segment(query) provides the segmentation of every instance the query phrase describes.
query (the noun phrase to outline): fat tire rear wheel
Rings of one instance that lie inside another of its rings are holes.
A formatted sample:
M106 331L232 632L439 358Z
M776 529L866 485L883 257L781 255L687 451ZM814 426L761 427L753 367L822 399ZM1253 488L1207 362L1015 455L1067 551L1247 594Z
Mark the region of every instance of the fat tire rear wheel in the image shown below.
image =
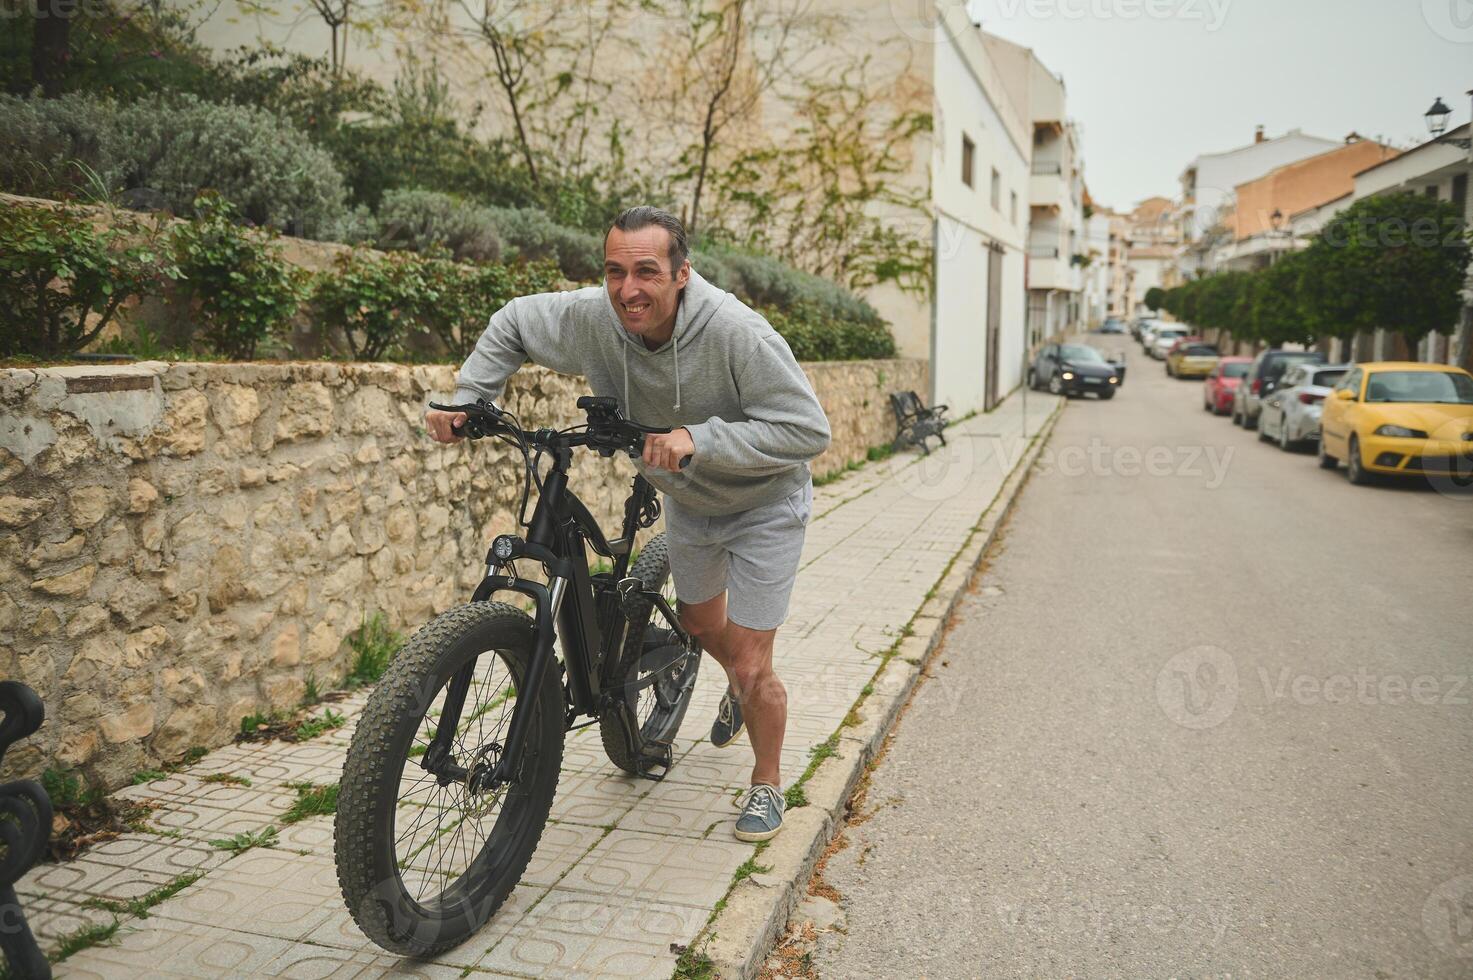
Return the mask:
M420 629L400 652L374 690L356 726L341 780L335 823L335 856L340 887L353 919L368 938L394 954L423 957L462 944L493 916L522 876L543 831L557 785L564 744L564 705L556 663L544 672L525 744L521 780L488 793L470 794L462 781L442 785L418 765L435 724L430 713L453 677L474 660L476 673L465 699L455 751L455 763L470 769L475 758L494 763L514 705L529 693L521 688L534 648L533 622L524 612L501 602L478 602L448 610ZM425 845L413 851L421 824L434 804L437 819ZM444 841L452 848L450 869L424 852ZM478 848L475 842L493 805L498 809ZM455 865L463 855L465 867L457 873ZM462 839L470 842L463 849L453 850ZM450 808L440 806L448 793Z
M617 662L603 672L605 690L622 694L622 704L599 712L600 733L607 756L616 767L630 774L643 775L649 759L674 740L688 710L702 658L699 651L667 676L631 693L625 687L647 681L649 664L645 662L645 639L659 617L651 603L642 602L630 612L627 633ZM646 590L665 592L670 574L665 534L661 531L644 546L628 574L641 580ZM667 595L673 608L676 601Z

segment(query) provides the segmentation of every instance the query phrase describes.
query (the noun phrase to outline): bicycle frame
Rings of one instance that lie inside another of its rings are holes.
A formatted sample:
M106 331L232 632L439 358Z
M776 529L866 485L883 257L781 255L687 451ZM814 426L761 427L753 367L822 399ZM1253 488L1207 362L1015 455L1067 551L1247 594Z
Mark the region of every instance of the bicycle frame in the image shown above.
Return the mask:
M555 656L554 641L561 634L566 670L567 727L578 715L597 715L609 696L599 667L616 661L625 641L626 618L609 619L622 625L607 636L600 635L597 604L600 598L588 569L586 543L613 562L612 583L624 579L640 517L657 491L638 475L626 500L621 538L608 542L589 510L567 486L572 449L563 446L550 450L553 460L528 527L528 537L508 560L498 560L493 552L487 555L487 574L477 588L471 601L483 602L502 590L531 596L535 605L535 645L525 678L517 678L519 691L536 692ZM493 769L476 774L457 764L445 765L478 658L472 660L451 679L433 739L419 764L445 783L470 777L473 793L518 780L526 732L534 706L532 696L516 699L501 756ZM540 562L548 574L547 585L502 572L520 556ZM659 608L688 649L691 643L665 601L654 593L642 594Z

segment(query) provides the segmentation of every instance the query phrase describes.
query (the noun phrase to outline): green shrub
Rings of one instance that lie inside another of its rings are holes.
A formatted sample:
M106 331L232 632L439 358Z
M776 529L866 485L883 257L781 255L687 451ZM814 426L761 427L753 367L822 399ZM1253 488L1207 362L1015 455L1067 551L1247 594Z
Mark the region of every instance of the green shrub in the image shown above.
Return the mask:
M281 260L278 247L258 232L250 232L234 222L234 207L215 194L197 197L193 209L198 216L194 221L175 227L172 237L184 295L199 303L204 339L217 354L236 359L253 359L258 343L285 328L304 297L307 273Z
M178 273L150 232L113 215L114 227L98 233L89 219L75 209L8 205L0 208L0 309L4 310L4 328L0 333L0 355L27 354L51 358L82 349L112 322L123 302L160 291L165 278Z
M894 339L884 322L872 323L836 319L806 304L801 303L789 309L765 308L760 310L772 326L787 341L797 361L851 360L889 358L896 356Z
M377 245L426 252L441 248L458 258L540 261L556 263L565 278L582 283L602 279L602 239L598 235L557 224L543 212L534 208L516 208L480 205L446 193L418 189L387 191L378 214Z
M428 259L422 266L425 281L439 298L422 311L416 325L418 329L431 335L445 352L461 360L468 356L483 331L490 316L518 296L558 289L560 271L550 262L518 263L510 265L498 263L458 263L443 259Z
M344 212L345 187L334 160L292 125L255 106L209 103L187 94L157 95L126 103L88 94L74 93L51 101L0 96L0 130L16 134L0 174L5 189L24 194L50 197L74 195L145 200L187 216L199 191L212 188L238 208L246 220L308 236L318 235Z
M338 256L332 270L316 275L311 303L315 325L323 334L340 333L347 343L353 360L378 360L388 352L401 350L405 340L423 312L439 299L438 292L425 275L425 260L413 253L399 252L381 254L357 248L350 253Z
M423 253L437 246L447 249L455 259L496 260L501 259L504 247L488 209L439 192L412 189L388 191L377 213L377 246L391 248L406 248Z

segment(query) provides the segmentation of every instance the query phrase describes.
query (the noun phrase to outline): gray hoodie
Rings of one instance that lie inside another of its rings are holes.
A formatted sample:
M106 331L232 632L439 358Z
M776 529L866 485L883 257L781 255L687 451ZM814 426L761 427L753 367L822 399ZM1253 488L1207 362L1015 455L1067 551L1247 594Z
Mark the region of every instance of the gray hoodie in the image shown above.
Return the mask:
M624 329L603 286L519 297L496 313L457 376L456 404L499 399L508 378L528 359L560 373L584 375L593 394L618 398L623 415L645 425L688 429L695 446L692 462L679 473L649 468L637 460L636 467L657 488L694 513L710 516L731 514L784 499L811 479L807 463L829 446L830 427L818 399L783 338L761 316L732 295L713 286L692 270L678 306L672 339L653 351ZM524 426L535 427L540 420L523 419Z

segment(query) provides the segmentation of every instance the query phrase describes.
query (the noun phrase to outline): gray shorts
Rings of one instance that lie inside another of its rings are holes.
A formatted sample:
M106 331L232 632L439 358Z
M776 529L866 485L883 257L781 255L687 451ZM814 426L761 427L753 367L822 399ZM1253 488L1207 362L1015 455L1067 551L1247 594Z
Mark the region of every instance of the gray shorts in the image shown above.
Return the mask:
M663 497L667 548L677 596L682 603L695 604L727 592L727 616L730 621L753 630L774 630L784 621L795 580L805 534L811 516L813 488L810 480L784 499L730 515L708 517L688 512L667 496Z

